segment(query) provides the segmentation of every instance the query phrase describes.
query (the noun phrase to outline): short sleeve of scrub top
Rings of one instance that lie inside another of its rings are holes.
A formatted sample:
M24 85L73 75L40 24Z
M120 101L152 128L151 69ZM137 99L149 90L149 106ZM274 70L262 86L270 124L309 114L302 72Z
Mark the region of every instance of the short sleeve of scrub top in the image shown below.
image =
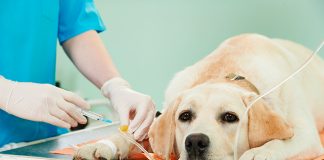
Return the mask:
M65 42L67 40L86 31L91 30L95 30L98 32L105 30L105 28L96 8L95 8L93 0L61 0L60 7L59 22L58 33L58 37L61 44ZM82 1L82 3L79 2Z
M0 20L2 23L0 26L1 37L0 35L0 75L8 79L20 82L30 82L54 84L55 80L56 56L56 52L57 38L61 44L70 39L89 30L94 30L98 32L105 30L103 23L94 5L93 0L1 0ZM30 121L16 117L7 113L0 109L0 147L6 144L14 142L27 142L59 135L68 131L46 123Z

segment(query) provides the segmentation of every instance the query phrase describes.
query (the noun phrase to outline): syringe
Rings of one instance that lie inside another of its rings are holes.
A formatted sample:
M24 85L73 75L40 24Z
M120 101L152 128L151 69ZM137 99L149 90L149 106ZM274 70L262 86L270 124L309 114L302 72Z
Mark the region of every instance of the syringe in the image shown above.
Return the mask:
M94 112L83 110L81 110L81 114L82 114L87 117L94 120L101 121L109 123L112 123L112 120L108 119L106 119L101 115Z

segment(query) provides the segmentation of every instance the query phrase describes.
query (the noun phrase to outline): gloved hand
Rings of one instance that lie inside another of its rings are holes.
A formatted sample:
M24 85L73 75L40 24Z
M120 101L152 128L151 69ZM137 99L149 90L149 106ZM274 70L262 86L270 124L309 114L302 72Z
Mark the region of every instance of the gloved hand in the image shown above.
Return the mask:
M101 90L104 96L110 99L111 103L115 110L119 113L120 120L122 126L129 125L129 132L133 133L136 140L141 141L146 137L149 128L153 121L155 113L155 106L150 97L146 95L142 94L131 89L129 83L121 78L117 77L108 81L102 86Z
M41 84L22 82L15 82L7 80L0 76L0 108L9 113L18 117L34 121L46 122L56 126L67 128L73 127L77 126L77 122L83 124L87 122L86 118L80 113L80 108L89 109L90 107L88 103L74 93L64 90L48 84Z

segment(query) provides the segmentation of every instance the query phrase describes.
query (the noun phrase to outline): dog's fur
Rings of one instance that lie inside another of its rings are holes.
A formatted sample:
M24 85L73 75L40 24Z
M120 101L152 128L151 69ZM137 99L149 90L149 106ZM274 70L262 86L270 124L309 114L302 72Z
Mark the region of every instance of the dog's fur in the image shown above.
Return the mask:
M165 158L170 154L174 154L180 159L232 160L235 135L239 120L243 122L239 143L239 150L240 160L272 160L295 159L311 159L323 153L323 151L318 134L323 128L324 124L324 73L324 63L319 57L315 57L305 69L274 92L255 103L249 113L249 117L246 121L242 118L247 106L260 93L264 93L295 71L311 55L311 51L300 45L286 40L272 39L256 34L245 34L228 39L223 43L212 53L195 64L176 74L166 91L164 113L154 121L149 132L149 141L154 152ZM102 157L109 159L119 157L125 158L129 153L131 144L124 140L118 134L109 139L114 142L118 149L118 155L111 155L111 150L106 146L99 143L86 146L78 150L74 157L78 158L82 157L90 159ZM189 153L186 148L186 140L191 135L203 134L209 138L209 142L203 153ZM231 122L224 121L224 116L227 112L238 117L237 121ZM245 80L230 80L225 77L231 73L244 76ZM190 113L190 120L186 121L180 120L184 112Z

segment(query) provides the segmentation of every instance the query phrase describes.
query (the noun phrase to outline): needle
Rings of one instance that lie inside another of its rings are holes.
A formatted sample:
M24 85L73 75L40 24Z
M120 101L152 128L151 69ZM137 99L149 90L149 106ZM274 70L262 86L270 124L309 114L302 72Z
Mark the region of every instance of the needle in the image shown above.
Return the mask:
M112 120L108 119L106 119L101 115L94 112L83 110L81 110L81 114L82 114L87 117L91 119L104 122L108 123L112 123Z

